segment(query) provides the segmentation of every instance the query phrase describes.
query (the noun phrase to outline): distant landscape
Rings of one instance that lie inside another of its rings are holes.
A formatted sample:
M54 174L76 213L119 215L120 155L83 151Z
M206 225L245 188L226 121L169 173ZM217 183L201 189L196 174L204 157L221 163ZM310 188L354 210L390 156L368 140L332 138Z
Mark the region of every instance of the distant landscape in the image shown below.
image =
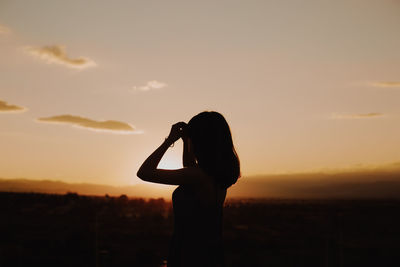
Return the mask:
M332 173L317 173L265 175L241 177L236 184L229 188L227 198L234 198L320 198L400 198L400 171L397 169L377 169L375 170ZM111 196L118 196L123 194L131 197L154 198L161 197L170 200L172 192L177 186L162 185L146 183L129 186L118 186L84 183L69 183L53 180L7 179L0 179L0 191L5 192L32 192L64 194L70 192L88 195L98 195L103 196L107 194Z
M169 244L173 229L173 215L171 202L160 198L129 198L123 195L118 197L102 196L86 196L73 193L61 194L18 193L0 193L0 209L2 216L0 223L0 266L119 266L164 267L168 256ZM223 213L224 218L223 229L224 249L227 267L272 266L276 267L367 266L400 266L400 260L398 256L398 243L400 236L400 227L399 200L285 200L279 199L251 200L228 199L225 203Z
M229 189L224 208L224 247L227 266L274 266L278 267L305 266L398 266L399 214L395 212L400 207L400 170L387 168L333 173L315 173L243 176ZM4 218L0 223L0 266L27 266L31 265L52 266L150 266L165 267L171 235L173 230L173 215L171 195L176 186L145 183L129 186L117 186L83 183L69 183L53 180L20 179L0 179L0 210Z

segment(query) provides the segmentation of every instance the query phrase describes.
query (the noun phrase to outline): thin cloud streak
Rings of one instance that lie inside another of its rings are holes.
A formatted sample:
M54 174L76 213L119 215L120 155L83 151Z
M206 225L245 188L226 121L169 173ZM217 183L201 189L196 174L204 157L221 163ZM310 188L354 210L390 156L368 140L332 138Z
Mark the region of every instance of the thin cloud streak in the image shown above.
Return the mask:
M133 90L148 91L152 89L160 89L165 87L168 85L165 83L154 80L146 82L146 85L142 86L135 86L134 85Z
M7 34L11 32L11 30L7 27L3 25L0 25L0 34Z
M367 119L384 117L386 115L382 113L372 112L371 113L353 114L341 114L333 113L331 116L332 119Z
M374 87L389 88L400 88L400 82L394 81L383 81L379 82L373 82L369 84Z
M9 104L5 101L0 100L0 113L21 113L27 111L27 108L11 104Z
M70 124L76 127L83 128L95 131L103 131L115 133L120 134L131 134L136 133L134 134L141 133L135 129L131 124L114 120L98 121L78 116L66 114L67 115L62 115L47 117L40 118L36 119L37 122L52 123Z
M34 56L50 64L54 63L77 69L84 69L97 66L97 64L92 60L86 57L72 58L69 57L66 52L65 46L57 45L52 46L46 46L37 48L28 46L23 49L33 56Z

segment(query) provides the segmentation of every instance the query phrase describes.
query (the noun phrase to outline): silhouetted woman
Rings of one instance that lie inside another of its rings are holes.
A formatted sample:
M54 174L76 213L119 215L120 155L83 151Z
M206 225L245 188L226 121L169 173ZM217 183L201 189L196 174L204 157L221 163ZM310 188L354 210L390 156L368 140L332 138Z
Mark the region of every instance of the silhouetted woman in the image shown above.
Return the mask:
M234 184L240 176L240 164L232 140L230 129L225 119L219 112L202 112L191 119L188 124L180 122L173 125L169 135L161 145L145 160L136 175L146 181L164 184L179 185L172 194L174 217L174 230L170 245L168 260L168 267L182 266L224 266L224 254L222 240L222 210L226 195L227 188ZM157 169L157 167L166 150L176 141L182 137L184 143L183 158L183 168L174 170Z

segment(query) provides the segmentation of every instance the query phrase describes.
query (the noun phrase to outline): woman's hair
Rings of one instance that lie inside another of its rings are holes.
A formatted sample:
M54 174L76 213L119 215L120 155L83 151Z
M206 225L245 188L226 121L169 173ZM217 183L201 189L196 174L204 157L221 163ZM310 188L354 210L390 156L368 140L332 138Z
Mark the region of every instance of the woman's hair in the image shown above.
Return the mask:
M240 176L240 162L234 147L229 126L225 119L220 113L212 111L209 112L205 111L195 116L188 122L188 136L191 140L193 147L193 152L196 158L198 165L209 175L213 177L222 187L227 188L236 183L237 180Z

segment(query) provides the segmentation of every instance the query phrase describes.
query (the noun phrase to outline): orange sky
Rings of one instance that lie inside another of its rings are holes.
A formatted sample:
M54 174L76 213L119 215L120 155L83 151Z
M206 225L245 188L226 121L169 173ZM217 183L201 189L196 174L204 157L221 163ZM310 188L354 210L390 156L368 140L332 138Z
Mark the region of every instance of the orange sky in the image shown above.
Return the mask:
M400 3L396 1L349 0L331 1L212 1L36 1L2 0L0 7L0 177L62 180L68 182L85 182L118 185L142 183L135 175L141 163L168 135L170 125L178 121L187 121L202 110L215 110L224 114L230 124L242 166L243 176L262 174L287 173L382 165L400 160L400 51ZM181 143L167 153L162 165L166 168L180 167Z

